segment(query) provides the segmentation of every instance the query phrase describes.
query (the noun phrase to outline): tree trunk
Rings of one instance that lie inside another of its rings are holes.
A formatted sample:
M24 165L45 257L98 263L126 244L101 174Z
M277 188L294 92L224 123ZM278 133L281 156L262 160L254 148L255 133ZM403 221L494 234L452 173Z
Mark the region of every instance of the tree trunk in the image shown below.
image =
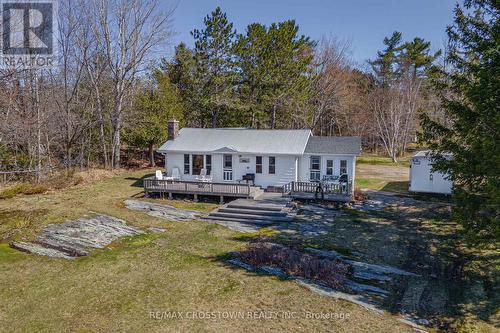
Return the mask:
M271 129L275 129L276 125L276 105L273 105L272 113L271 118Z
M37 172L36 170L37 178L37 182L39 182L41 177L42 167L42 158L41 153L42 155L41 138L41 119L40 100L38 82L38 76L36 70L35 71L33 83L34 95L34 106L36 111L37 123Z
M120 154L120 130L121 128L120 121L118 118L113 121L113 126L112 147L112 167L115 168L119 168L121 167Z
M212 128L217 128L218 122L218 113L217 111L213 111L212 114Z
M109 166L108 155L107 151L105 134L104 127L104 118L103 114L101 98L100 94L100 90L97 83L95 85L96 98L97 106L97 110L99 126L99 138L101 142L102 150L104 161L104 166L106 170Z
M152 143L150 143L148 149L149 149L149 153L150 165L151 167L155 167L154 149L154 144Z
M121 140L120 134L121 128L121 116L123 104L123 93L119 87L118 90L118 95L115 99L115 104L114 113L112 117L112 125L113 129L112 142L112 168L120 168L121 166L120 156Z

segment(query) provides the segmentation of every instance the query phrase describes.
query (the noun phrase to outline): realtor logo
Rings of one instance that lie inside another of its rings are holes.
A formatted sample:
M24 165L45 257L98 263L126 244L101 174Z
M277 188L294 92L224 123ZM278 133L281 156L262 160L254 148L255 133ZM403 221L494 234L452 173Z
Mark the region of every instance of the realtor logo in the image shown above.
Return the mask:
M2 14L2 44L0 57L0 67L6 68L15 68L50 67L54 65L55 61L55 47L57 44L54 31L56 26L54 21L56 17L56 1L51 0L39 1L33 0L29 1L23 0L5 0L1 2Z

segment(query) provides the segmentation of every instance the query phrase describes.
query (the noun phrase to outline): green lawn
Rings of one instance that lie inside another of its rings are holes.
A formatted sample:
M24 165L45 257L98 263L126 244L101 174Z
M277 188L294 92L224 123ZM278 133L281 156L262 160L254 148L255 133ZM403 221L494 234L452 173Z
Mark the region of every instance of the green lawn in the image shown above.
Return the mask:
M379 190L404 194L408 194L409 172L409 166L402 164L395 164L389 161L390 159L383 157L366 157L362 156L357 159L356 172L356 180L355 184L356 188L363 189Z
M409 162L411 158L411 155L408 155L398 158L397 163L394 163L391 158L377 155L362 155L357 158L357 163L360 164L384 165L395 166L400 166L409 167Z
M364 178L358 177L356 180L356 186L360 188L364 188L391 192L402 193L408 193L408 181L387 181L383 179L377 178Z
M229 252L240 250L250 238L220 226L197 221L189 222L171 222L151 217L143 213L126 209L123 204L124 199L141 196L140 180L147 172L134 172L100 181L93 184L45 194L21 195L0 201L0 324L1 330L13 332L53 332L62 331L83 332L122 331L135 332L196 331L247 331L299 331L402 332L411 330L389 315L379 315L351 303L317 295L291 281L285 281L272 277L253 274L226 265L220 258ZM95 251L91 256L69 261L54 259L18 252L8 247L7 243L13 240L31 240L47 223L60 223L68 219L77 218L90 212L104 213L124 219L130 224L142 228L153 226L165 228L167 232L160 234L148 234L119 240L107 248ZM208 312L241 311L271 311L275 313L296 313L296 318L278 317L274 319L202 319L151 319L151 312L194 311ZM344 319L306 319L303 311L318 313L336 313ZM214 206L201 203L190 206L188 201L173 203L179 207L208 211Z

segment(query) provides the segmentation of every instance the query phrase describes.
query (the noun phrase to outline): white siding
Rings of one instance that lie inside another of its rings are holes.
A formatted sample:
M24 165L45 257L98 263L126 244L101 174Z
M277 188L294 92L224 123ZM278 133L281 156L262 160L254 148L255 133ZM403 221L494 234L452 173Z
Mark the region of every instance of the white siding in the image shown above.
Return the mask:
M452 191L452 181L445 179L444 173L436 172L431 172L432 167L431 162L428 158L421 157L411 159L410 176L410 192L420 192L435 193L450 194Z
M298 172L297 167L299 158L295 156L281 155L258 155L262 157L262 174L256 174L256 157L257 155L245 154L232 154L233 158L233 182L241 180L243 175L250 173L254 173L256 175L255 184L264 188L271 186L281 186L297 179ZM184 174L184 153L168 153L166 156L166 170L168 175L171 175L172 169L178 167L180 172L182 180L196 180L196 175ZM223 182L223 154L212 154L212 176L214 182ZM276 165L275 170L275 174L269 174L269 156L275 156ZM240 163L240 157L250 159L249 163ZM194 152L190 154L202 154Z
M349 155L332 155L310 154L306 154L301 157L299 163L299 181L310 181L310 156L321 156L320 177L321 180L327 172L327 160L333 160L333 176L340 176L340 160L347 160L347 170L348 178L354 181L355 173L355 156Z

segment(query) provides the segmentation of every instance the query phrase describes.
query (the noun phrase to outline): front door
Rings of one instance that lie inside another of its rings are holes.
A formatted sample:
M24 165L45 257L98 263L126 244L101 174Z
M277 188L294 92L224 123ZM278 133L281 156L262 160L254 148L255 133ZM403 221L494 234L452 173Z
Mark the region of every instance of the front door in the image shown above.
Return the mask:
M233 179L233 156L229 154L224 154L223 157L223 180L226 181L232 181Z

